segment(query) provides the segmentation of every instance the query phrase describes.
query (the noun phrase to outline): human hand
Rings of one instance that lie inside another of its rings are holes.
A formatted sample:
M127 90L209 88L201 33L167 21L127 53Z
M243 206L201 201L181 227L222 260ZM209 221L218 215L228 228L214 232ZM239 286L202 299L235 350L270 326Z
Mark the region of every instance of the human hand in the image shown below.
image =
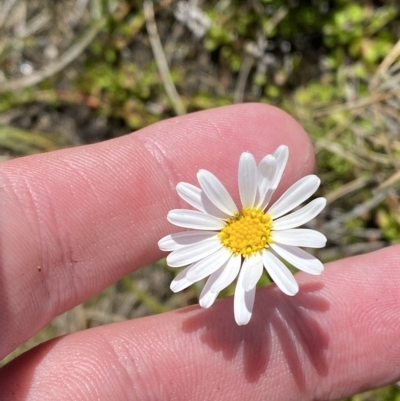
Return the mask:
M400 250L399 246L327 264L324 273L318 277L297 273L300 291L294 298L284 295L273 285L258 289L252 319L248 325L239 327L234 321L232 298L221 299L207 311L195 306L159 315L103 326L51 340L18 357L0 370L0 400L210 400L290 400L335 399L400 379L400 276L398 272ZM1 258L0 275L0 359L5 356L61 313L82 302L126 274L166 255L158 250L157 241L173 229L166 219L168 210L184 205L173 188L180 181L193 182L198 168L208 169L220 177L230 192L236 194L237 162L242 151L250 151L258 160L282 144L288 145L291 152L287 168L276 196L299 178L313 171L314 159L310 141L299 125L289 116L276 108L257 104L245 104L206 111L165 121L128 136L95 145L13 160L0 165L0 223Z

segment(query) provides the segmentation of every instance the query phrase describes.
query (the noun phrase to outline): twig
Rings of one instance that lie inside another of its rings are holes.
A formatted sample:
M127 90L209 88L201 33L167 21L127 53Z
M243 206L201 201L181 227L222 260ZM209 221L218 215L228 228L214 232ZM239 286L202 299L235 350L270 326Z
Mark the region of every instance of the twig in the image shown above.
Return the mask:
M325 230L334 229L342 224L347 221L361 216L367 213L388 197L390 195L394 193L393 188L387 188L375 193L371 198L364 202L355 206L352 210L338 217L331 221L324 224L322 229Z
M157 67L161 77L165 90L174 110L177 115L181 115L186 113L186 110L181 100L171 77L168 65L158 33L155 21L153 4L152 0L146 0L143 4L143 8L146 21L146 26L151 46Z
M106 22L106 18L101 18L90 27L83 34L78 42L67 50L57 60L31 75L7 81L1 83L0 88L0 93L4 92L17 90L33 86L54 75L60 71L79 56L88 45L89 45Z
M4 27L3 26L7 17L9 17L9 15L10 11L16 2L16 0L11 0L2 5L2 6L0 9L0 27Z
M326 194L325 197L327 201L327 205L337 200L361 189L373 181L372 177L360 177L352 181L343 185L337 189Z

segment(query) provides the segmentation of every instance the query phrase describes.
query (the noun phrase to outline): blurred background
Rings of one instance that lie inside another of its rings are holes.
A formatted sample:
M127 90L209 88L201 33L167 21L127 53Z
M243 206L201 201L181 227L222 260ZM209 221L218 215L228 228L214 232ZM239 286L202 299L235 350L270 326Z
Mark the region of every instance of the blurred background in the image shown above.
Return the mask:
M400 241L400 183L400 4L394 0L335 1L321 0L250 0L245 2L238 0L0 0L0 160L4 161L12 158L105 140L135 131L154 122L177 115L233 103L253 101L274 104L292 114L312 137L317 155L317 172L323 183L318 194L327 197L328 205L323 215L312 224L328 236L329 245L315 254L324 262L381 248ZM86 328L166 311L196 302L201 284L176 295L170 292L169 283L175 273L161 261L126 277L97 296L59 317L0 364L4 363L32 346L55 336ZM352 397L349 401L400 400L400 390L394 385Z

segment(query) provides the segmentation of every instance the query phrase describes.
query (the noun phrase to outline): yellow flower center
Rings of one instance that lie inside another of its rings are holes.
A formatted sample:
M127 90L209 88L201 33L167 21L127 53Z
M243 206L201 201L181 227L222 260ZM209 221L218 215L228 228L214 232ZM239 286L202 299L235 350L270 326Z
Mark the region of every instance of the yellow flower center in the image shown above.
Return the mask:
M272 219L270 215L264 213L260 208L243 208L240 213L229 219L224 227L218 235L221 242L235 254L239 253L244 257L249 256L264 249L269 247L269 245L272 241L271 235L272 223Z

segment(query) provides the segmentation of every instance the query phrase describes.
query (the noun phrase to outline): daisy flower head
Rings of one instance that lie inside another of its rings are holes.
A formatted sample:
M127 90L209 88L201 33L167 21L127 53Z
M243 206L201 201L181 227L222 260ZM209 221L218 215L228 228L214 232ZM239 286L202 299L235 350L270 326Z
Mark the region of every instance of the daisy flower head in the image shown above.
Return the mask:
M209 276L199 298L199 304L206 309L213 304L221 290L225 289L237 278L234 297L234 317L238 325L246 325L250 320L255 297L256 285L265 269L274 282L285 294L293 296L298 292L299 287L292 273L281 260L284 260L298 269L313 275L321 274L324 268L319 260L299 247L321 248L326 245L326 237L318 231L298 227L308 222L321 212L326 203L325 198L317 198L298 210L292 211L311 196L319 188L320 180L316 175L305 176L295 183L274 203L270 206L270 201L282 177L289 155L288 146L281 145L272 155L265 156L258 165L252 154L245 152L240 156L238 172L238 181L241 209L237 206L227 190L217 177L207 170L200 170L197 175L200 188L188 183L180 182L176 188L178 195L196 210L176 209L169 212L167 218L170 223L189 230L168 235L160 240L158 244L161 250L171 252L166 259L169 266L174 267L186 266L171 283L171 291L178 292Z

